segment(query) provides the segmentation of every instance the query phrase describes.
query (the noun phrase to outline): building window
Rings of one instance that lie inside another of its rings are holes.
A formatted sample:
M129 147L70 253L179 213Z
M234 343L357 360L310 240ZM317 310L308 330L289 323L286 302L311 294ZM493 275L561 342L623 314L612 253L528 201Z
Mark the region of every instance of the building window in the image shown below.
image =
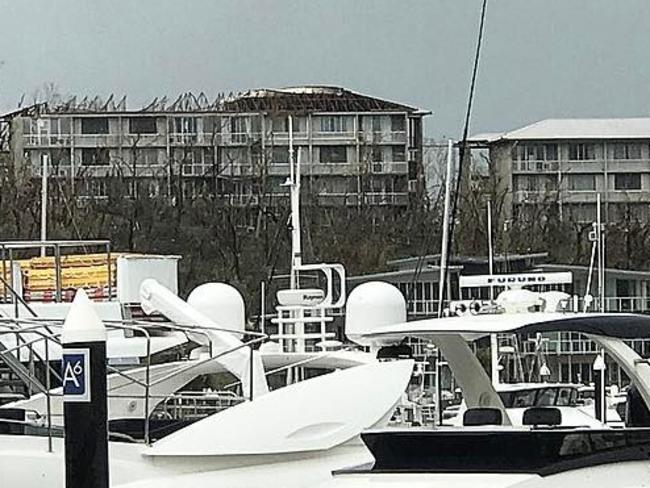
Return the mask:
M616 190L641 190L641 175L637 173L624 173L620 174L615 174L615 186L614 184Z
M381 132L381 117L379 116L372 116L371 118L371 122L372 132Z
M207 134L217 134L222 132L221 119L217 117L208 116L203 118L203 132Z
M393 146L392 149L392 161L395 162L402 162L406 161L406 159L405 146Z
M612 153L613 159L620 160L637 160L641 159L641 145L634 143L614 143L612 146Z
M515 154L513 155L515 159L522 161L558 161L558 148L557 144L523 144L515 147L514 150Z
M109 127L108 118L102 117L93 117L91 118L81 118L81 133L94 135L95 134L109 134Z
M109 150L106 148L82 148L81 152L82 158L82 165L89 166L104 166L109 164Z
M573 174L569 176L569 190L574 191L592 191L596 189L596 178L594 174Z
M391 115L391 131L394 132L405 132L406 128L406 120L404 116L402 115Z
M584 160L596 160L595 151L595 145L588 143L569 143L569 160L575 161Z
M289 164L289 148L286 146L280 146L276 147L273 147L272 152L272 164Z
M515 191L524 191L540 193L557 191L558 187L558 181L556 176L552 175L519 175L513 178L513 184Z
M287 116L276 116L272 118L272 131L276 133L289 133L289 121Z
M108 194L107 190L106 181L104 178L85 178L83 181L81 190L80 192L80 196L89 198L106 197Z
M235 117L231 117L230 122L230 130L231 134L247 134L247 124L246 117L236 116Z
M172 132L176 134L197 134L197 117L178 117L173 119L172 128Z
M320 132L336 132L334 133L346 132L347 128L347 119L343 116L324 116L320 118Z
M158 164L158 157L159 153L158 149L150 148L140 148L135 152L136 162L137 165L150 166Z
M156 117L133 117L129 119L129 134L156 134L157 130Z
M347 146L320 146L320 163L347 163Z

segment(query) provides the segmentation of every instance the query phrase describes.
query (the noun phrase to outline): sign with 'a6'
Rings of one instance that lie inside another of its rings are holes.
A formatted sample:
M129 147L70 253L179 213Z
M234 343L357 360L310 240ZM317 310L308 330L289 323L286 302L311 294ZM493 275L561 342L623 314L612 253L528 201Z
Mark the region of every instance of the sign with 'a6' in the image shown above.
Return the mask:
M64 402L91 402L90 387L90 353L89 349L64 349L62 360L62 370Z

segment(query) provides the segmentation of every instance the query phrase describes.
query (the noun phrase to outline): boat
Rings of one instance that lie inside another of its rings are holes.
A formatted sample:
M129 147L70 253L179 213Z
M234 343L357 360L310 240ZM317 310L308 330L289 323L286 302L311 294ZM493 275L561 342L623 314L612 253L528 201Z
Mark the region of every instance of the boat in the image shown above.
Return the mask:
M477 486L538 488L560 486L599 488L641 486L649 466L650 436L648 409L650 398L650 364L624 342L629 339L650 337L650 316L630 314L566 312L551 312L468 315L395 323L364 321L354 317L346 323L348 334L358 342L374 349L401 343L407 336L433 342L439 347L463 392L468 407L463 416L463 426L432 429L379 429L362 434L363 441L373 455L374 462L334 471L333 479L320 486L331 488L422 486L452 487ZM495 334L510 333L533 335L560 331L585 334L615 360L630 378L638 392L635 402L635 415L627 415L625 428L611 428L604 423L597 427L563 425L563 412L559 405L548 406L534 405L524 409L520 426L469 346L472 341ZM374 317L381 317L383 310L377 310Z

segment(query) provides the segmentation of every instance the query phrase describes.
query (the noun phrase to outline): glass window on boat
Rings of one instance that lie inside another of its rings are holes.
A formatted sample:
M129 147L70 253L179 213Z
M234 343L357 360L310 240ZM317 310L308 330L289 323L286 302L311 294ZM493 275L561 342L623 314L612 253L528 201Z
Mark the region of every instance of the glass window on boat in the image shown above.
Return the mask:
M558 393L557 388L544 388L539 391L535 404L537 406L543 407L546 406L551 406L555 405L557 393Z
M531 390L523 390L507 392L498 392L506 408L526 408L534 406L537 390L533 389Z
M558 406L575 406L577 401L577 390L574 388L566 387L562 387L558 389L558 393L555 405Z

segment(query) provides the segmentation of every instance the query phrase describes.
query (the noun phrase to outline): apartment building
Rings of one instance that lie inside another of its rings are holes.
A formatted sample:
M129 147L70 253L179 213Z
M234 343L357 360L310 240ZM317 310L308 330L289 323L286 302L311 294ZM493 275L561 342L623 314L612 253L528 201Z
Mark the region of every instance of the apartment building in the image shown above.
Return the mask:
M289 115L292 116L295 154L300 157L307 203L335 206L353 206L362 205L404 207L414 198L420 198L424 188L422 161L422 119L429 113L413 107L353 92L339 87L309 86L292 88L251 90L237 95L220 95L212 102L204 95L183 94L171 104L166 98L156 99L138 111L127 108L126 100L75 99L35 105L4 115L6 150L12 153L15 169L28 177L40 177L45 157L49 163L48 176L67 180L78 197L107 198L115 181L135 196L169 195L174 198L195 198L202 195L215 196L232 205L272 204L285 196L286 189L282 185L289 173Z
M591 222L595 220L597 194L601 195L604 218L610 221L626 218L650 219L650 118L629 118L625 119L548 119L507 133L478 135L471 138L472 146L489 150L489 162L497 173L500 186L505 195L507 212L514 218L525 218L536 214L531 210L542 205L555 207L561 219L568 218L578 222Z

